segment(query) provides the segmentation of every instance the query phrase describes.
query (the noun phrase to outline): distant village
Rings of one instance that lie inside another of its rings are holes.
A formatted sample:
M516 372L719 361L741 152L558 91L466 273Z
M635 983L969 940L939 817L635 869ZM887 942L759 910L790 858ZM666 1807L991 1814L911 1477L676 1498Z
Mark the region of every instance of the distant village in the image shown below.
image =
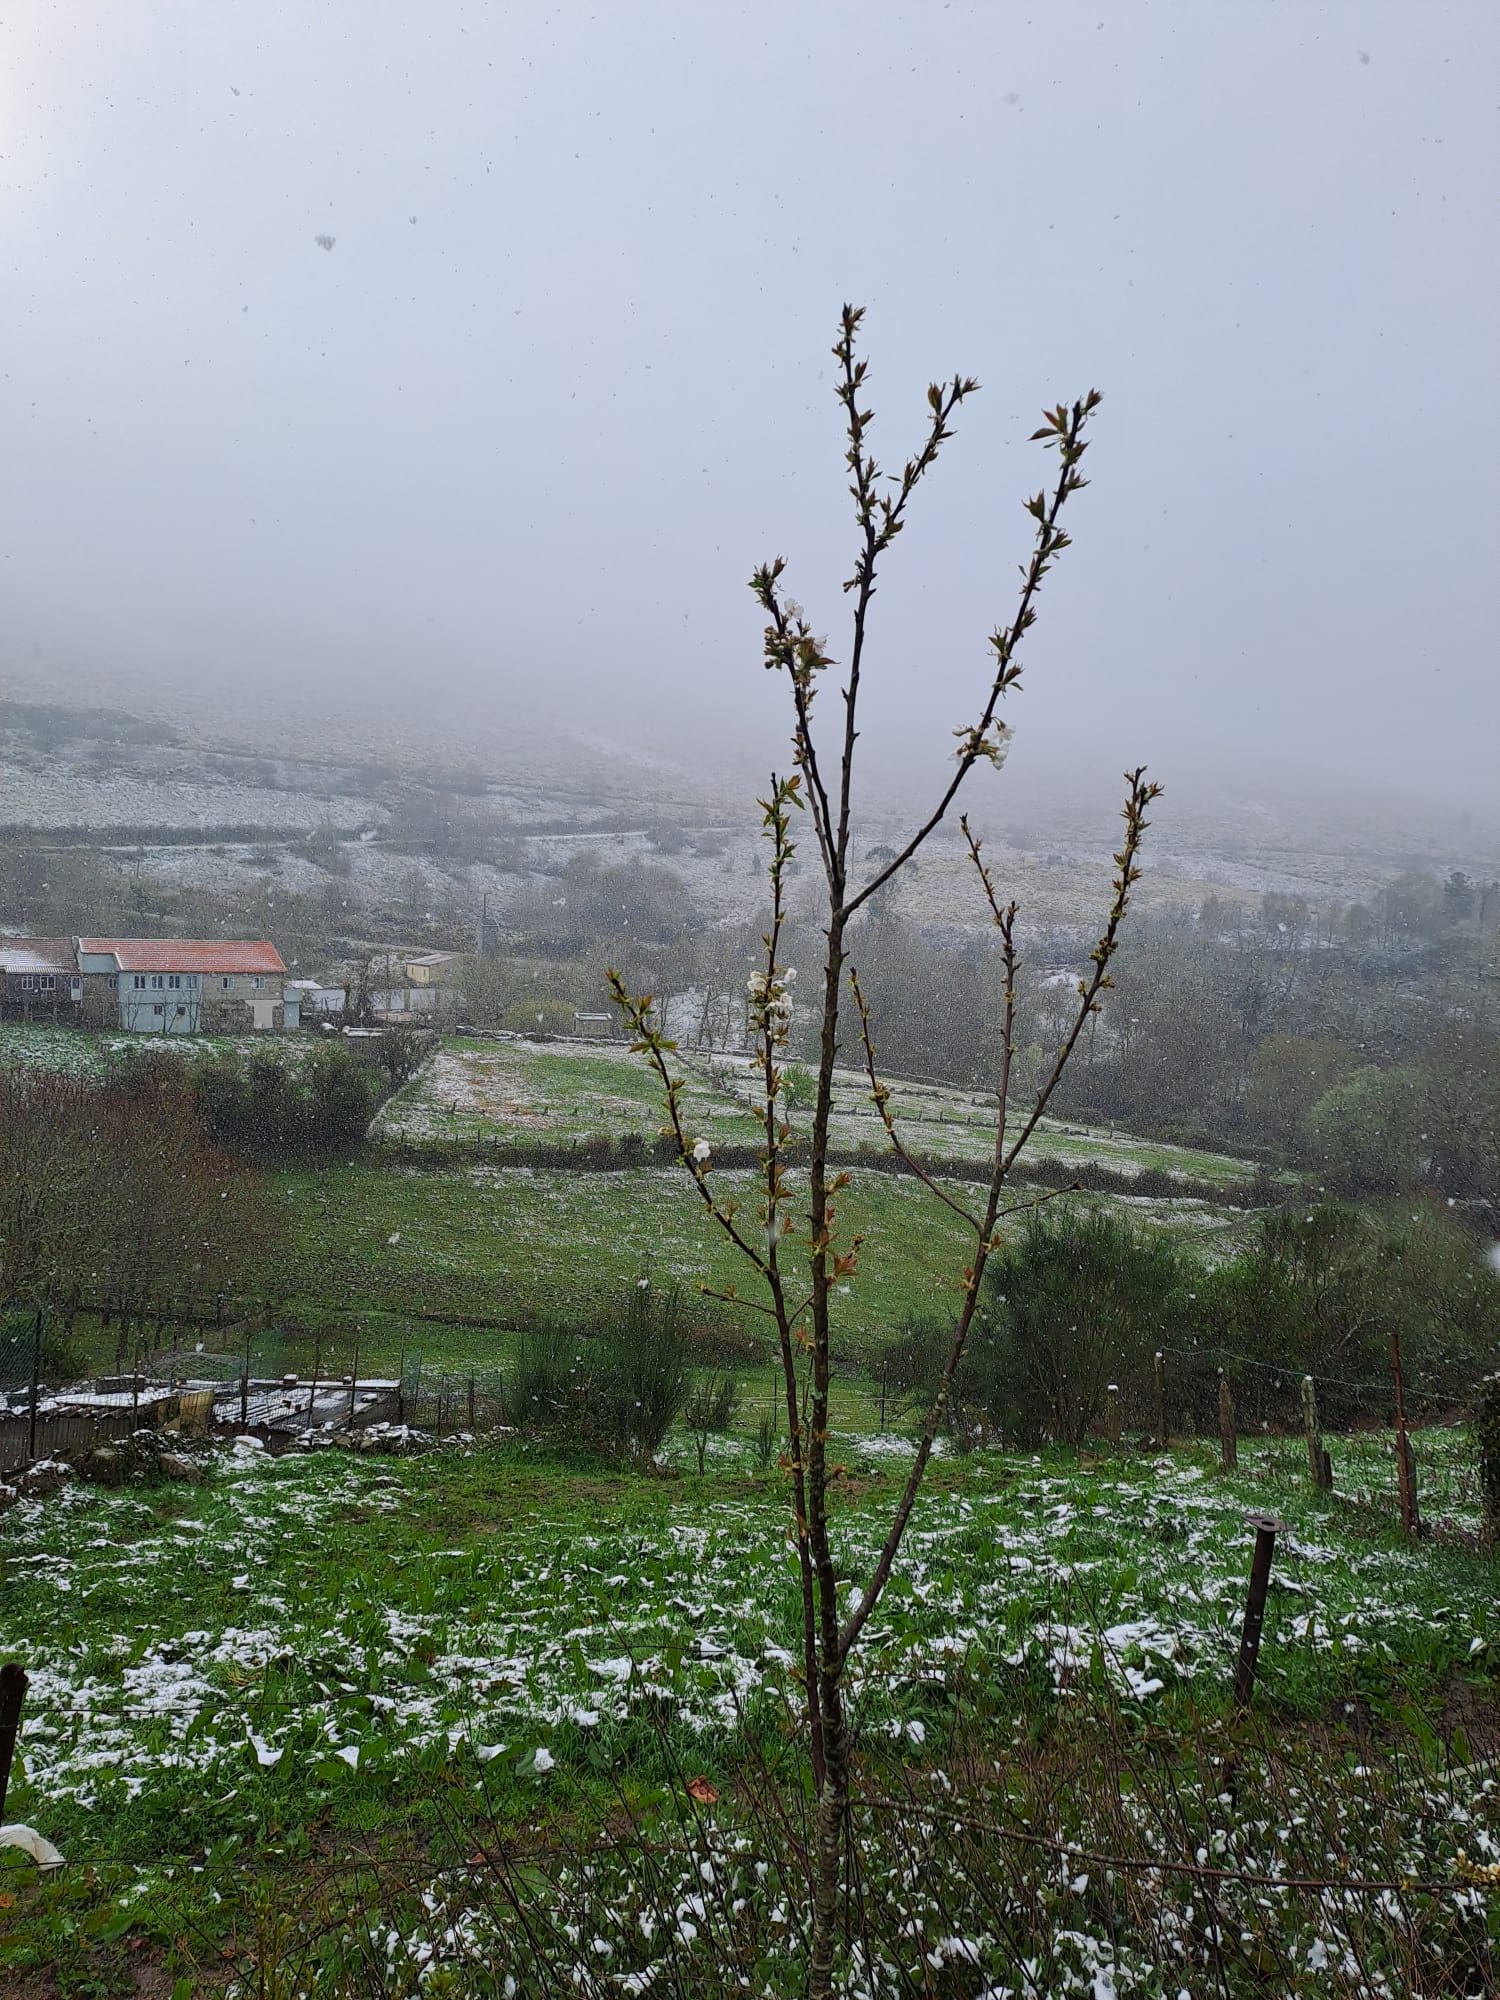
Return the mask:
M292 976L278 949L267 940L0 937L0 1019L163 1034L278 1032L342 1020L350 1010L350 988ZM374 985L359 995L359 1010L377 1023L405 1019L437 1021L453 1011L453 982L463 961L461 954L440 951L405 959L390 955Z
M456 1023L463 1012L460 982L467 959L463 953L443 950L408 956L392 951L367 961L357 981L331 984L293 975L276 946L267 940L142 939L85 937L28 937L0 935L0 1022L47 1024L146 1034L270 1034L323 1027L411 1025L441 1027ZM613 1038L616 1018L605 1011L574 1011L572 1034L592 1039Z

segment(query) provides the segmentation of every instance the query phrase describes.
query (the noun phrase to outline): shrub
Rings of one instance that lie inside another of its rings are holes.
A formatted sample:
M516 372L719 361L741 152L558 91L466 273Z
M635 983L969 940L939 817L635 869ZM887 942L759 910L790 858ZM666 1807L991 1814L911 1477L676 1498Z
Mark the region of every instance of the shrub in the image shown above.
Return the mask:
M873 1372L877 1380L883 1382L888 1392L929 1397L935 1392L952 1335L952 1325L940 1319L914 1317L908 1319L900 1334L876 1352L873 1362Z
M724 1434L732 1426L739 1404L739 1387L734 1375L712 1371L695 1375L686 1398L683 1411L685 1422L695 1441L699 1475L704 1473L708 1437L712 1434Z
M986 1314L960 1379L961 1400L1006 1435L1028 1445L1046 1436L1080 1444L1100 1415L1110 1381L1143 1386L1150 1379L1151 1353L1183 1323L1190 1267L1179 1247L1160 1236L1148 1236L1111 1212L1077 1210L1056 1219L1035 1215L991 1265L986 1282Z
M378 1088L373 1071L337 1045L321 1047L297 1068L268 1050L246 1058L231 1050L196 1065L192 1080L199 1119L213 1141L263 1163L351 1152L362 1142L375 1108Z
M690 1376L679 1294L654 1294L646 1287L634 1287L619 1314L603 1328L581 1333L547 1329L524 1336L505 1398L507 1418L517 1429L608 1457L640 1462L654 1458L688 1397Z
M395 1023L385 1027L380 1034L376 1059L388 1092L393 1092L413 1077L421 1067L434 1046L434 1037L409 1023Z
M1251 1366L1235 1381L1246 1414L1294 1420L1299 1379L1307 1372L1316 1377L1322 1419L1335 1427L1362 1415L1388 1416L1391 1337L1399 1334L1407 1377L1417 1398L1461 1397L1500 1338L1500 1300L1479 1239L1435 1202L1401 1203L1388 1213L1329 1202L1280 1210L1263 1217L1253 1246L1199 1287L1213 1340Z
M754 1446L757 1465L763 1471L768 1470L775 1461L779 1453L781 1435L779 1418L774 1406L760 1415L755 1435Z

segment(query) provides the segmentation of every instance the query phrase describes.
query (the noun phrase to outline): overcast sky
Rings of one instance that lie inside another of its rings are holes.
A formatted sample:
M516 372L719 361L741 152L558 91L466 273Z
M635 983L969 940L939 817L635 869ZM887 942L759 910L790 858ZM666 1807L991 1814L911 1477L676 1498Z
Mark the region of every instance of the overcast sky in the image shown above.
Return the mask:
M1500 721L1496 563L1500 18L1491 1L1138 0L975 5L699 0L460 6L457 0L18 0L0 22L0 619L0 664L155 666L209 677L381 675L503 714L519 692L593 723L630 709L757 736L769 716L748 570L774 551L839 655L851 538L828 351L842 300L865 302L878 451L894 465L920 434L926 381L961 368L984 383L891 564L873 663L887 742L968 719L991 625L1007 611L1044 462L1024 441L1044 403L1098 385L1105 393L1071 552L1050 585L1013 720L1056 756L1166 764L1285 752L1343 782L1441 778L1456 795L1493 792Z

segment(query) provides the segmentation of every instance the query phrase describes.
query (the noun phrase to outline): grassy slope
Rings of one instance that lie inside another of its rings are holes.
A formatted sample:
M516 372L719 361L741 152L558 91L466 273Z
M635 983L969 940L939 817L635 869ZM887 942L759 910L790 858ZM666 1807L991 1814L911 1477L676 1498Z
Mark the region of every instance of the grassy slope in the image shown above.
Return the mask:
M610 1299L643 1274L656 1283L737 1285L748 1298L756 1295L747 1269L679 1168L648 1168L593 1174L512 1168L434 1171L358 1164L322 1172L278 1175L292 1237L281 1275L281 1293L290 1309L330 1322L382 1314L398 1319L424 1313L491 1318L510 1324L576 1311L581 1301ZM840 1300L841 1345L851 1357L899 1328L908 1315L945 1312L972 1241L961 1222L914 1181L858 1171L839 1208L840 1230L865 1235L860 1272ZM1226 1243L1245 1220L1197 1203L1141 1203L1131 1211L1212 1242ZM753 1217L754 1175L744 1172L719 1176L719 1189L737 1194ZM976 1190L954 1183L957 1197L971 1201ZM475 1352L476 1342L459 1340L453 1352Z
M597 1047L515 1041L486 1043L452 1037L429 1065L382 1111L378 1129L413 1142L475 1138L569 1140L590 1135L654 1137L664 1122L660 1089L644 1058L633 1057L622 1043ZM1074 1163L1091 1162L1127 1173L1156 1168L1214 1187L1250 1178L1251 1166L1235 1157L1046 1121L1031 1142L1036 1155ZM891 1104L907 1142L920 1153L957 1160L983 1160L993 1146L993 1106L972 1091L893 1080ZM756 1144L762 1131L755 1115L755 1076L746 1060L681 1051L673 1065L686 1079L681 1104L688 1129L721 1143ZM863 1073L843 1069L836 1074L833 1137L841 1150L884 1149L884 1136Z
M570 1471L502 1451L373 1462L335 1453L230 1461L204 1489L81 1490L66 1503L24 1503L0 1523L0 1646L26 1657L33 1678L12 1809L76 1855L146 1865L239 1837L260 1853L337 1852L366 1841L442 1852L482 1793L501 1823L518 1824L565 1781L575 1809L621 1785L643 1801L685 1766L727 1782L739 1743L778 1738L795 1610L781 1474L752 1474L744 1447L727 1446L705 1480ZM1449 1544L1404 1545L1380 1509L1351 1496L1363 1476L1389 1492L1388 1439L1340 1446L1341 1497L1314 1498L1283 1445L1247 1446L1238 1478L1218 1477L1201 1454L1130 1460L979 1456L939 1466L870 1639L859 1704L868 1727L938 1744L960 1705L988 1716L1002 1736L1054 1680L1105 1681L1133 1731L1170 1732L1221 1706L1234 1654L1250 1540L1245 1511L1272 1498L1287 1518L1265 1627L1259 1705L1284 1728L1313 1725L1351 1699L1394 1715L1437 1714L1460 1676L1482 1694L1500 1646L1497 1565ZM856 1566L867 1561L900 1469L873 1441L840 1446L858 1474L840 1507L838 1535ZM174 1892L213 1937L231 1925L249 1890L230 1862ZM1463 1441L1443 1433L1418 1440L1431 1512L1460 1494ZM101 1901L105 1889L77 1873L0 1943L49 1938L46 1924ZM539 1745L558 1766L545 1782L534 1770Z

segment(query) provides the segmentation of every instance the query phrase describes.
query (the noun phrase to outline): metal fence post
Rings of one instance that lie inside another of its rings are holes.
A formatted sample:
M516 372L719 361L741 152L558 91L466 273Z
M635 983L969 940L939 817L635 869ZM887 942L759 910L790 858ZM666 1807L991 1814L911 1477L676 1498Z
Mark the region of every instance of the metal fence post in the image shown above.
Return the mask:
M1480 1495L1482 1508L1481 1545L1488 1549L1500 1548L1500 1371L1482 1378L1477 1393L1474 1412L1474 1428L1479 1466Z
M310 1433L313 1421L313 1410L317 1392L320 1361L321 1333L315 1336L315 1345L306 1430Z
M24 1698L28 1682L23 1667L17 1662L9 1662L0 1668L0 1823L4 1822L6 1798Z

